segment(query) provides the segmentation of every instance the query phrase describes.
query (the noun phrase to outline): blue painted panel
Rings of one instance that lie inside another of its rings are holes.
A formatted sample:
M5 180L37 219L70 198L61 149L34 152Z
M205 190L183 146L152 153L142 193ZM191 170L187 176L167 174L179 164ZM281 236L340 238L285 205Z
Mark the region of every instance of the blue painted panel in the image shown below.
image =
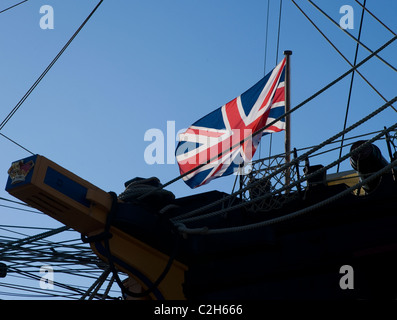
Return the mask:
M86 198L87 188L74 181L62 174L50 167L48 167L44 180L44 183L49 186L65 195L79 203L87 207L90 207L90 202Z

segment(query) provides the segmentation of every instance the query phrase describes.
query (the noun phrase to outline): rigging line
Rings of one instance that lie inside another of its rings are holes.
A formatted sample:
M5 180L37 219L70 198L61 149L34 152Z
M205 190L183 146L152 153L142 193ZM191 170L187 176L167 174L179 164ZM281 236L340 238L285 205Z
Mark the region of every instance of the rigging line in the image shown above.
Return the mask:
M50 70L64 52L79 33L95 12L104 0L101 0L96 6L93 10L80 26L60 51L47 67L26 93L7 116L0 124L0 132L7 123L17 111L41 81Z
M52 267L56 268L59 273L65 273L72 275L76 275L80 277L84 277L91 278L95 276L98 272L98 266L94 265L83 264L76 260L66 260L54 259L54 257L48 256L44 256L40 253L31 252L35 255L32 256L27 252L23 254L16 252L11 255L2 255L1 260L7 262L9 267L28 272L35 269L39 263L50 262ZM88 275L89 271L92 275Z
M345 141L350 140L356 139L367 136L376 134L382 131L383 130L379 130L377 131L371 132L354 136L346 138L345 137ZM310 149L314 147L315 146L310 146L308 147L304 147L296 150L298 151L298 152ZM330 145L333 144L340 143L341 140L336 140L334 141L329 143ZM344 145L344 147L346 146L348 145ZM278 155L281 156L281 155L282 154Z
M56 286L67 290L77 292L75 293L80 294L84 293L84 291L70 285L64 284L60 282L53 281L54 286ZM13 272L19 273L17 274L23 275L28 278L30 278L34 280L40 280L41 278L41 277L34 274L32 274L28 272L21 271L17 269Z
M275 64L277 65L278 61L279 43L280 37L281 24L282 10L282 0L280 0L279 14L278 29L277 43L276 48L276 60Z
M34 213L42 214L40 212L26 209L15 207L5 205L1 204L0 203L0 207L11 209L27 212Z
M38 241L34 244L30 244L29 247L18 247L19 250L25 250L29 251L36 252L41 255L45 255L50 256L56 258L64 258L68 260L79 261L82 263L95 264L97 261L96 255L91 250L87 250L87 248L83 248L76 245L76 246L61 245L62 242L46 242ZM61 251L56 251L55 248L63 250ZM68 248L70 250L64 250Z
M41 261L51 261L51 265L63 266L70 265L74 267L77 265L83 266L89 268L92 272L97 272L98 266L96 262L95 257L89 258L91 257L75 257L77 253L73 253L63 254L65 253L54 254L50 252L37 249L32 249L23 247L19 247L17 252L14 252L8 255L7 254L3 254L1 259L5 261L19 261L21 260L25 262L18 262L19 269L23 263L27 267L32 267L27 262L35 263ZM94 256L94 253L91 254Z
M0 197L0 201L1 200L17 204L25 206L32 208L31 206L25 203L9 199L2 197Z
M270 1L271 0L268 0L267 5L266 25L265 42L264 61L264 66L263 71L264 77L266 74L267 54L268 48L268 37L269 19ZM263 144L259 143L259 150L258 154L259 158L261 157L262 145Z
M277 35L276 54L276 60L275 64L277 65L278 61L279 45L280 36L281 30L282 9L283 0L280 0L279 12L278 31ZM272 151L273 135L274 134L270 133L269 150L269 156L270 156Z
M108 285L101 298L101 300L105 300L108 296L113 284L115 280L115 278L113 275L109 281Z
M342 148L340 147L335 147L330 149L329 149L322 152L316 153L317 154L312 154L310 158L312 158L328 153L334 151L339 150ZM343 147L347 147L352 145L356 142L354 141L347 144L344 144Z
M252 163L253 166L264 161L269 160L269 164L273 158L284 157L285 157L285 153L281 153L270 157L268 157L257 160L253 160ZM380 130L372 132L345 138L345 141L359 138L370 135L376 134L382 131ZM316 146L307 146L309 147L305 147L297 149L295 150L298 152L309 150L315 147ZM337 147L330 150L326 150L320 154L325 153L332 151L337 150L341 147ZM330 145L333 144L339 143L342 141L340 140L336 140L329 143ZM351 145L354 142L344 145L344 147ZM319 155L320 153L318 154L312 155L308 158L313 157ZM379 139L380 140L383 138Z
M45 246L49 247L53 249L60 247L64 249L69 248L67 249L79 250L79 256L85 251L89 253L91 253L92 252L90 248L85 244L81 243L81 239L80 238L78 239L74 239L58 241L56 242L45 239L41 239L41 240L35 242L35 244L30 244L30 248L32 248L36 246L44 247ZM68 229L69 230L65 230L65 232L75 232L74 230ZM54 228L46 228L45 230L51 231ZM10 229L9 232L13 232ZM59 255L59 252L55 253ZM65 251L62 252L66 253Z
M8 268L28 272L34 272L30 270L36 270L37 264L43 262L50 261L52 266L56 269L58 273L61 273L73 276L90 279L95 279L102 270L98 270L98 266L94 264L89 265L87 264L82 264L78 261L68 260L64 261L60 260L55 260L37 255L38 256L33 258L23 257L17 258L4 256L6 257L1 259L9 262L13 262L11 265L10 263Z
M311 159L318 156L332 152L340 149L340 147L336 147L320 152L311 154L308 158L309 159ZM255 173L267 172L270 169L275 169L280 167L280 165L275 165L277 166L270 167L257 169L256 168ZM347 144L344 144L343 147L347 147L353 145L354 143L354 141ZM329 145L336 143L340 143L340 140L336 140L338 141L331 142ZM312 146L310 147L309 147L301 149L302 150L307 150L313 148L313 146ZM377 140L381 140L386 138L380 138ZM255 163L253 163L253 167L256 163L259 163L259 161ZM345 141L349 139L352 139L350 138L346 138ZM267 158L263 159L260 160L267 160ZM281 157L279 154L278 157Z
M16 145L29 153L33 155L35 154L29 150L18 143L7 136L0 132L0 135Z
M270 137L269 150L269 156L268 154L269 160L269 166L270 164L270 160L272 152L272 141L273 135L274 134L270 133Z
M106 280L111 271L110 268L106 268L108 269L104 270L100 277L96 280L88 290L81 296L80 300L85 300L85 299L90 293L89 300L92 300L97 294L99 290L103 284Z
M8 250L10 250L16 247L42 239L57 234L66 230L70 228L68 226L64 226L59 228L48 231L37 235L31 236L9 243L6 244L3 249L0 250L0 254Z
M68 258L77 259L75 260L82 259L87 259L84 256L84 250L90 256L92 252L91 250L78 244L74 245L68 244L64 241L59 241L55 242L47 240L42 239L30 244L29 248L19 246L17 249L20 250L28 250L40 252L44 254L49 254L53 256L59 256L63 255L68 256ZM9 227L5 226L0 226L0 228L9 232L24 236L24 237L28 237L28 235L13 230ZM59 252L53 251L47 251L59 247L71 249L73 250L68 252L66 251ZM78 255L74 254L69 257L70 253L70 252L78 250ZM13 237L6 237L16 241L20 239ZM26 229L33 230L37 228L33 228L23 227ZM52 229L45 228L45 230L51 231ZM3 244L7 247L7 242ZM40 249L35 249L35 247L40 247ZM2 238L5 239L4 235ZM0 246L2 246L1 242Z
M248 140L259 134L282 119L286 116L296 111L327 90L339 82L347 76L352 72L360 67L367 62L377 54L383 50L387 47L392 43L397 40L397 36L395 36L380 47L357 64L337 78L294 107L255 132L242 140L231 147L233 149L244 143ZM196 167L178 176L157 188L154 189L142 195L137 198L138 201L166 187L188 175L219 158L223 155L224 150L217 155L200 164ZM301 160L299 157L290 162L290 164L294 164ZM391 99L392 103L387 103L383 106L389 107L397 99Z
M352 35L344 29L340 28L339 24L334 20L326 13L314 3L310 0L306 0L311 4L320 12L332 22L340 29L351 38L358 43L364 48L371 53L373 53L373 51L365 45ZM377 55L375 55L377 58L389 67L394 71L397 72L397 69L385 60L384 59Z
M28 235L23 233L12 230L10 230L5 227L0 227L0 230L4 230L10 233L16 234L20 236L27 237ZM4 244L7 245L7 243Z
M352 92L353 85L355 72L353 71L351 75L351 79L348 97L344 122L343 129L344 131L346 128L347 122L350 105ZM365 11L364 9L366 4L366 0L364 0L360 23L358 37L358 41L360 41L361 36L364 17ZM354 66L357 62L358 53L359 49L359 43L357 43L356 46L355 55L353 64ZM344 137L344 133L341 138L341 147L339 151L339 157L341 157L342 153ZM337 172L339 172L340 167L340 163L338 163L337 168Z
M10 289L19 290L25 292L31 292L37 294L42 297L67 297L64 295L66 292L58 290L48 290L37 288L37 286L33 286L17 284L2 284L3 287ZM25 297L37 297L36 295L20 294L15 293L12 295L16 296ZM26 279L26 277L25 277L21 279ZM58 292L59 294L56 293Z
M88 267L84 266L77 268L76 267L74 263L70 263L66 264L60 264L59 266L63 267L59 271L60 273L71 276L84 278L87 279L97 279L98 275L98 267L94 268L95 267ZM65 266L72 266L67 268Z
M395 36L397 34L383 22L378 18L367 8L362 5L364 4L362 4L357 0L354 1L357 3L367 12L377 21L385 28L389 31Z
M316 29L324 38L339 54L352 68L354 66L333 43L310 18L299 6L294 0L291 0L294 4L299 10L306 18ZM386 102L388 101L369 81L366 77L365 78L359 70L355 70L355 71L372 89ZM389 106L395 111L397 112L397 110L393 105Z
M46 231L53 229L51 228L40 227L30 226L12 225L0 225L0 228L19 229L39 230L48 230Z
M268 48L267 50L268 44L268 37L269 19L270 1L271 0L268 0L267 5L267 12L266 25L265 42L264 62L264 75L266 75L266 68L267 58L267 54Z
M14 5L0 11L0 14L7 11L20 5L28 1L29 0L25 0L23 1L22 1Z

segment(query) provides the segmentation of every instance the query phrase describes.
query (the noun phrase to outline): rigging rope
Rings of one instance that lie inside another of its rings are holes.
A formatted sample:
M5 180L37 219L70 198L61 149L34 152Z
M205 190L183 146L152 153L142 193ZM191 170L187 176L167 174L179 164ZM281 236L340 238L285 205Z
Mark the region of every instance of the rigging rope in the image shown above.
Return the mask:
M280 36L281 25L282 9L282 0L280 0L279 13L278 30L277 38L276 53L276 58L275 65L277 65L278 61L279 44Z
M266 75L267 54L268 48L268 38L269 20L270 2L270 0L268 0L267 3L266 25L265 42L264 59L264 63L263 74ZM262 145L260 142L259 147L258 154L259 158L261 157ZM271 134L270 136L270 141L271 139ZM237 182L237 178L236 176L236 180ZM271 146L271 141L270 144ZM234 191L234 186L233 189Z
M0 197L0 200L9 202L25 206L31 208L33 208L27 204L23 202L13 200L2 197Z
M104 271L101 275L92 285L81 297L80 300L84 300L90 293L89 300L92 300L99 290L104 282L105 282L107 278L110 273L110 268L108 268L104 270ZM92 293L90 292L93 291Z
M347 104L344 122L343 129L343 130L346 128L348 116L350 105L351 98L355 72L353 71L351 75L351 79L349 91ZM365 8L366 0L364 0L364 6L362 11L359 29L358 36L358 40L360 40L361 36L362 29L365 11L364 8ZM357 43L356 46L355 55L353 64L354 66L357 62L358 53L359 49L359 43ZM339 157L341 157L343 148L344 136L345 135L342 135L341 140L341 146L339 152ZM337 172L339 172L340 167L339 163L337 167Z
M267 12L266 25L265 42L264 62L264 75L266 75L266 69L267 55L268 37L269 19L269 18L270 0L268 0L267 5Z
M52 236L61 232L68 230L69 228L68 226L65 226L55 229L36 235L32 236L9 243L5 244L5 246L0 250L0 254L8 250L11 250L15 248L18 248L23 245L26 244L39 240L43 239L47 237Z
M22 1L18 3L7 8L0 11L0 14L7 11L20 5L28 1L29 0L26 0Z
M24 150L33 155L35 154L29 150L7 136L0 132L0 135L11 142Z
M281 29L282 10L283 1L281 0L280 1L279 9L278 28L277 37L276 52L276 56L275 65L277 65L278 61L279 45ZM272 151L273 135L274 134L270 133L269 150L269 156L270 156Z

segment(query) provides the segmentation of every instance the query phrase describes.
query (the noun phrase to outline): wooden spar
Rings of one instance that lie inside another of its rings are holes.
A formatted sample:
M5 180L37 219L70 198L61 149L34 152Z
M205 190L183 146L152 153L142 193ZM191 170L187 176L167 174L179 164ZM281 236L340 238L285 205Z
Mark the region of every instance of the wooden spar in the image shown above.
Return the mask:
M290 111L290 55L292 55L292 51L286 50L284 53L286 59L285 82L285 111L286 113ZM289 163L290 161L291 148L290 143L290 131L291 133L290 124L290 115L288 114L285 118L285 163ZM290 185L290 171L288 167L285 176L285 185Z

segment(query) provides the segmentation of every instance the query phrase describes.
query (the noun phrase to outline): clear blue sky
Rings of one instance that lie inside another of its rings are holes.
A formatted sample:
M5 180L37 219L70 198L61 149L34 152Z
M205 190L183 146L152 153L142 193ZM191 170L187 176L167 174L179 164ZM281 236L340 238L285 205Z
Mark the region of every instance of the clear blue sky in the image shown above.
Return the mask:
M146 177L157 176L164 183L179 175L178 164L147 165L144 159L144 152L150 142L144 140L145 131L155 127L166 133L166 121L175 121L176 131L187 127L203 116L239 95L259 80L264 74L267 0L214 0L189 1L185 0L113 1L105 0L96 13L43 80L1 132L33 152L45 156L107 191L121 192L125 181L137 176ZM0 122L4 119L94 7L98 1L80 0L31 0L0 15ZM281 59L283 50L292 50L291 101L293 107L349 69L348 65L310 24L289 0L284 0L279 48L276 54L279 0L271 0L270 7L266 67L267 72ZM342 129L350 81L348 77L337 85L292 115L292 146L299 148L318 144ZM352 123L384 103L357 75L353 89L348 125ZM356 43L314 9L307 1L296 1L335 43L349 60L353 61ZM397 74L375 58L360 70L388 100L396 95ZM391 38L391 34L366 13L361 39L373 51ZM397 33L397 2L392 0L367 0L367 7ZM0 136L0 179L5 187L8 167L14 161L30 155ZM338 22L343 15L339 13L340 6L348 4L354 7L354 30L348 30L356 37L362 9L352 0L316 0L317 4ZM168 188L179 196L216 189L231 192L234 176L214 181L193 191L180 180ZM2 223L19 224L55 224L51 219L0 208ZM395 122L396 111L388 110L351 135L378 130ZM41 5L51 5L54 10L54 30L41 30L39 23L42 16L39 12ZM397 68L397 41L380 54ZM273 153L283 152L283 133L273 135ZM269 139L264 138L261 156L267 156ZM18 1L3 0L0 4L0 11ZM358 61L370 54L360 47ZM327 164L331 159L318 157L319 163ZM11 198L3 189L0 197Z

